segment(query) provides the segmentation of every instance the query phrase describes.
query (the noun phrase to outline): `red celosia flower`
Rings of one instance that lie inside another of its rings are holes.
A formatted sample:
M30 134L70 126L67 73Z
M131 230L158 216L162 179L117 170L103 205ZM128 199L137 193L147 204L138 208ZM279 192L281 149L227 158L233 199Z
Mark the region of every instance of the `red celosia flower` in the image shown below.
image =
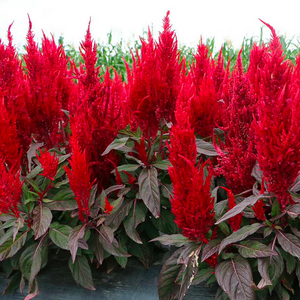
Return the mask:
M111 213L113 209L113 207L109 202L106 196L105 201L105 208L104 213L109 215Z
M145 145L144 137L142 135L140 143L136 142L135 143L135 148L137 149L139 156L139 158L142 162L143 163L147 166L149 166L149 157L146 152Z
M90 182L90 178L91 176L85 153L81 151L77 140L76 136L72 136L71 139L72 156L70 160L69 159L71 168L66 165L65 170L69 179L70 185L74 193L78 206L79 215L79 219L83 222L87 222L90 213L89 204L90 194L92 186Z
M229 224L233 232L234 232L241 228L240 227L242 222L242 213L240 213L236 215L228 220L228 224ZM235 199L234 195L231 190L224 187L220 187L223 189L227 191L228 199L228 204L229 210L235 207L236 206Z
M137 59L133 58L133 67L131 70L127 63L128 90L127 109L134 117L132 124L140 127L144 133L144 136L148 139L156 135L161 123L164 118L166 122L174 121L174 112L181 82L180 78L181 66L179 63L179 56L177 46L177 42L174 31L171 31L169 16L169 11L164 19L163 30L159 37L159 42L155 45L150 29L148 33L148 41L142 40L141 55L137 54Z
M298 176L300 169L300 128L299 99L298 89L293 85L291 63L284 59L282 46L279 39L274 30L270 25L266 24L272 31L272 40L268 48L269 52L264 57L264 67L260 70L261 82L258 103L258 114L255 124L255 138L257 153L257 158L259 165L267 184L268 191L275 194L281 206L282 210L290 203L290 197L288 190Z
M40 163L42 168L43 168L43 172L40 175L45 177L53 181L54 181L57 170L57 169L59 162L59 158L57 157L55 157L55 153L52 154L45 149L45 150L43 153L41 149L39 149L40 151L40 156L37 155L37 158Z
M127 171L123 171L128 177L128 183L132 185L134 185L136 181L136 177L134 177L128 172Z
M0 88L0 112L1 110L0 119L0 155L8 166L10 168L15 165L18 168L21 162L20 159L20 144L17 132L16 121L16 117L13 112L9 112L6 108L4 104L4 100L3 95Z
M79 70L75 69L75 76L79 81L74 91L72 103L70 101L70 120L72 132L76 134L80 149L85 151L87 160L92 172L91 180L97 179L100 189L105 188L110 184L110 174L114 167L113 166L118 164L119 160L119 156L113 151L103 157L102 154L107 147L114 139L117 135L117 132L126 125L124 119L123 110L125 95L125 89L120 77L115 70L113 80L110 76L108 68L101 83L99 76L99 68L95 66L97 59L97 51L96 44L92 41L90 31L90 24L84 40L81 45L81 53L84 59L84 64L81 65Z
M207 163L195 167L197 150L196 152L195 136L188 123L183 119L181 124L179 123L171 129L170 133L171 139L171 144L169 147L170 155L169 159L173 166L168 168L173 185L173 196L171 201L172 211L175 217L175 222L182 231L183 234L192 240L207 242L206 235L214 223L214 200L211 196L210 191L211 182L213 170L210 164L208 167L208 174L204 181L204 169Z
M258 220L265 221L266 219L264 205L264 203L262 199L258 201L257 201L252 208L255 214L255 216ZM265 190L264 185L264 177L262 177L261 189L260 194L264 194Z
M67 69L67 61L62 44L58 48L53 37L51 41L44 35L42 41L42 50L40 50L34 40L31 22L29 18L29 30L27 36L27 52L24 56L24 60L26 64L26 68L28 87L27 109L31 120L32 133L38 142L43 142L50 147L57 143L61 137L57 132L62 131L62 124L64 117L60 108L66 108L68 103L71 91L73 89L72 82Z
M18 143L23 155L24 163L26 160L26 153L29 147L31 141L30 122L26 106L25 97L26 88L25 81L21 64L23 63L19 59L13 44L12 36L10 31L12 24L8 28L8 44L6 47L0 39L0 89L2 89L3 93L0 101L4 100L4 105L8 112L16 117L15 125L17 129L17 133L19 141Z
M0 214L4 213L7 214L11 214L19 218L19 213L18 205L20 201L22 193L22 188L23 182L20 181L20 169L16 171L16 169L12 168L8 171L5 163L2 157L0 155Z
M219 175L223 175L226 179L226 183L235 194L238 194L252 188L255 180L251 175L252 170L256 162L256 158L254 144L254 133L252 125L253 120L253 116L255 112L256 99L251 92L249 80L244 73L241 58L241 53L240 51L235 68L229 82L228 94L230 99L226 107L223 112L223 128L225 135L225 143L220 141L218 146L215 140L214 143L215 147L219 155L219 166L216 171Z

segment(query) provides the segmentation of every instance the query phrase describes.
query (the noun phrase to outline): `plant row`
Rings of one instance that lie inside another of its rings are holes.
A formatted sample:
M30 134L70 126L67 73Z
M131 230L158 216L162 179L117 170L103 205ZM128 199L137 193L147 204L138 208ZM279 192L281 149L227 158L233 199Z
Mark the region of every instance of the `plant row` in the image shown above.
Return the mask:
M0 263L7 276L11 279L3 294L19 289L22 294L26 290L25 300L33 299L39 292L37 274L47 265L48 255L56 252L69 253L69 268L75 281L84 288L94 290L91 264L111 270L118 266L125 268L130 256L137 257L148 269L155 258L155 253L166 245L178 247L163 265L160 275L158 291L160 300L183 299L190 286L203 283L220 285L214 299L264 299L275 294L281 299L287 299L299 289L300 273L299 175L300 167L300 58L288 59L281 40L270 25L263 22L272 32L271 42L251 45L247 62L242 48L232 63L230 58L224 58L222 48L214 58L208 46L201 41L192 59L186 59L184 53L179 51L175 32L171 28L168 11L158 41L154 40L150 31L130 57L124 57L123 65L127 73L120 74L113 66L102 71L98 65L99 50L90 33L90 23L80 49L81 61L67 57L63 46L44 35L41 49L35 41L30 18L25 55L20 58L14 48L10 25L8 32L8 44L0 44Z

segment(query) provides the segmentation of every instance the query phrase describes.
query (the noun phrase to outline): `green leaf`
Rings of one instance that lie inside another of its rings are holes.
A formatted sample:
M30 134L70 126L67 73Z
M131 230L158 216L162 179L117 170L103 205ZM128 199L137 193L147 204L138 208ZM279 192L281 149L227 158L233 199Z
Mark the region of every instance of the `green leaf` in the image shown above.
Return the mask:
M208 242L203 249L202 254L201 262L205 261L207 259L213 255L213 254L218 253L221 241L220 239L215 239Z
M39 206L35 207L35 209L33 211L33 228L35 236L35 240L42 236L44 234L45 234L49 227L51 223L52 219L52 214L50 209L41 204Z
M77 256L73 264L71 258L69 260L69 268L76 283L81 286L87 289L91 290L95 290L94 284L93 281L91 269L87 259L85 256Z
M12 276L12 278L6 287L2 294L3 295L5 295L13 292L18 288L22 277L21 272L18 272Z
M49 236L53 243L62 249L67 250L69 250L69 237L72 231L72 229L70 226L66 225L62 225L58 223L53 223L50 228L49 235Z
M117 168L119 172L124 171L131 172L135 171L140 167L142 167L138 164L126 164L122 165L117 167ZM115 173L115 170L112 172Z
M218 264L215 270L215 275L218 283L221 287L226 293L230 299L249 300L255 300L255 294L253 288L252 290L253 278L251 268L247 260L238 255L232 259Z
M128 260L128 257L121 257L115 256L115 259L122 268L125 268L127 264Z
M201 269L199 270L197 275L194 278L192 285L197 285L206 281L212 276L215 270L211 267L207 267L209 268Z
M131 208L133 204L133 201L124 201L124 203L122 202L120 207L119 208L115 207L114 208L110 215L107 216L105 220L105 225L110 227L113 231L117 230L124 219L129 213ZM114 205L112 202L111 204L114 206Z
M197 153L202 154L209 156L217 156L219 155L215 149L214 145L201 139L196 139Z
M23 228L24 224L24 219L21 217L20 217L15 221L14 228L13 240L15 240L16 237L20 229Z
M74 195L73 191L69 188L65 188L61 190L54 196L53 200L55 201L72 200L74 199Z
M215 296L214 300L229 300L228 296L227 295L222 289L222 288L219 287L217 290L217 292Z
M25 300L30 300L36 297L39 293L39 288L37 279L36 278L33 282L32 286L30 287L28 291L28 295L23 299Z
M79 239L81 239L83 238L85 233L85 229L86 225L85 224L83 225L79 225L72 229L72 230L69 236L69 247L71 254L73 263L75 260L79 244Z
M264 257L268 257L272 255L277 255L277 252L273 250L269 247L257 241L248 240L246 241L245 241L235 245L238 249L239 253L245 258L253 258Z
M168 170L168 167L172 165L171 164L169 160L160 160L162 161L157 161L151 165L158 169L164 170Z
M292 255L297 257L300 258L300 240L294 235L290 233L285 233L279 230L278 231L277 238L278 242L284 250Z
M298 259L295 271L295 273L298 279L299 285L300 288L300 262Z
M42 167L41 166L37 166L32 170L31 171L31 172L26 175L27 180L28 179L32 179L34 178L43 171Z
M169 246L170 245L177 246L175 247L180 247L187 244L191 243L193 242L186 237L181 234L173 234L171 235L163 235L151 240L150 242L158 241L159 242L163 245Z
M137 243L142 244L141 238L140 237L136 229L139 224L145 221L146 214L148 210L146 206L141 202L139 203L135 202L135 204L132 208L129 214L125 219L123 223L125 230L127 234L131 239Z
M45 204L43 205L51 210L62 211L70 211L74 210L78 208L77 202L74 200L64 200L62 201L52 201Z
M160 216L160 194L158 184L157 174L157 170L154 168L148 168L150 169L144 168L146 169L143 169L139 176L138 180L139 184L139 190L141 197L145 204L156 219Z
M0 247L0 261L2 261L15 255L24 245L26 241L28 231L22 233L18 233L14 241L12 237L11 238L11 239L6 240Z
M114 149L115 150L122 148L124 145L125 147L126 142L128 141L129 137L125 137L123 138L117 138L109 145L108 146L102 154L102 156L106 155L107 154L112 150Z
M260 258L258 260L258 270L262 278L262 279L258 285L258 288L261 289L268 285L272 285L272 284L268 271L269 263L268 259Z
M182 278L180 286L180 289L178 293L178 300L182 300L187 292L196 275L197 275L198 270L198 266L199 252L201 251L201 247L200 245L197 249L189 254L188 259L186 263L182 268L183 268L182 273Z
M227 245L244 240L245 238L254 233L260 228L264 227L265 226L259 223L255 223L253 224L244 226L238 230L234 232L229 236L222 241L220 245L219 252L220 253Z
M109 235L108 237L107 234L107 232L101 228L98 236L99 240L99 241L105 250L109 253L115 256L126 257L130 257L131 255L127 253L124 249L121 248L117 240L114 237L111 242Z
M218 224L235 216L240 213L248 206L252 206L259 200L263 198L263 195L261 195L255 196L253 195L246 198L231 209L220 218L215 224Z
M184 248L180 248L171 255L165 262L161 270L159 277L158 287L159 299L162 300L171 300L175 299L178 294L179 290L179 285L175 282L178 277L182 266L181 265L177 263L183 249Z
M161 232L167 234L174 234L179 231L174 221L174 216L170 210L166 209L162 209L160 213L160 217L156 219L154 218L151 219L152 222L157 229Z

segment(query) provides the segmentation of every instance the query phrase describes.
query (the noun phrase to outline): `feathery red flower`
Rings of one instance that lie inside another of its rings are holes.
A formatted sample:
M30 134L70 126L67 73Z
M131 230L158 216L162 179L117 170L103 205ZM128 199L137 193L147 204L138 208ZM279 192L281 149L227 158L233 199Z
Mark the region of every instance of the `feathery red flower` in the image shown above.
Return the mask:
M104 213L109 215L112 211L113 209L113 207L109 202L106 196L105 201L105 206Z
M233 217L229 219L228 218L228 223L230 226L233 232L238 231L236 230L240 229L242 221L242 213L239 213ZM227 191L228 199L228 204L229 210L235 207L236 206L235 199L234 195L231 190L224 187L220 187L223 189Z
M288 190L298 176L300 169L300 132L299 95L298 90L293 86L291 62L285 59L280 41L274 30L269 24L265 23L272 30L272 40L268 47L268 53L264 57L264 65L260 72L262 80L258 102L258 111L255 123L255 138L257 153L257 158L259 165L267 184L267 190L277 196L277 199L281 206L282 210L290 203L290 196Z
M76 137L74 134L71 138L72 158L69 160L71 168L65 165L65 170L69 179L70 185L73 191L78 205L79 219L83 222L87 222L89 214L90 216L89 202L92 185L90 181L91 176L85 153L81 151Z
M192 240L207 242L206 235L214 223L214 200L210 193L211 180L213 175L213 170L210 164L204 163L200 166L195 166L197 153L194 132L184 120L182 124L178 124L172 127L170 132L171 140L171 145L169 145L170 157L169 157L172 167L169 167L169 172L173 185L173 196L171 202L171 210L175 217L175 222L182 231L183 234ZM204 180L204 168L207 166L208 174Z
M20 202L22 191L23 182L21 182L20 178L20 174L21 170L16 170L15 168L7 169L5 162L0 155L0 214L4 213L5 214L11 214L19 218L19 210L18 206Z
M55 153L51 154L51 152L48 152L46 148L44 152L43 153L41 149L39 149L40 152L40 156L36 156L41 165L42 169L43 167L43 171L40 175L45 177L53 181L54 181L56 173L57 173L57 169L59 162L59 158L57 157L55 157Z

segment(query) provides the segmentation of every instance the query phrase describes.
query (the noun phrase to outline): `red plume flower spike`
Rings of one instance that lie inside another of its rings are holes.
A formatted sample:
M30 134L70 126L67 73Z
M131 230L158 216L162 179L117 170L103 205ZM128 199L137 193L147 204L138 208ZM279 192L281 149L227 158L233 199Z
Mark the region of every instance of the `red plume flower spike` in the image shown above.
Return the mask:
M46 148L44 152L43 153L41 149L39 149L40 152L40 156L37 155L37 158L40 163L42 168L43 168L43 172L40 175L45 177L51 180L52 181L54 181L56 173L57 173L57 169L59 162L59 158L57 157L55 157L55 153L51 154L51 152L48 152Z
M104 213L109 215L111 213L113 209L113 207L109 202L106 196L105 201L105 208Z
M242 221L242 213L238 213L240 214L236 215L228 220L228 224L229 224L233 232L238 231L236 230L240 229ZM227 191L228 198L228 202L229 210L235 207L236 206L235 199L234 195L231 190L224 187L220 187L223 189Z
M20 202L22 191L23 182L21 182L20 178L20 174L21 170L20 169L16 171L16 167L13 167L8 171L5 163L2 157L0 155L0 216L2 213L7 214L11 214L15 216L15 217L19 217L20 212L19 211L18 206Z
M88 216L90 215L89 202L92 185L90 182L90 178L91 176L85 153L81 151L77 140L76 136L72 136L71 140L72 156L70 160L69 160L71 168L66 165L65 170L69 179L70 185L73 191L78 205L79 219L83 222L88 222Z

